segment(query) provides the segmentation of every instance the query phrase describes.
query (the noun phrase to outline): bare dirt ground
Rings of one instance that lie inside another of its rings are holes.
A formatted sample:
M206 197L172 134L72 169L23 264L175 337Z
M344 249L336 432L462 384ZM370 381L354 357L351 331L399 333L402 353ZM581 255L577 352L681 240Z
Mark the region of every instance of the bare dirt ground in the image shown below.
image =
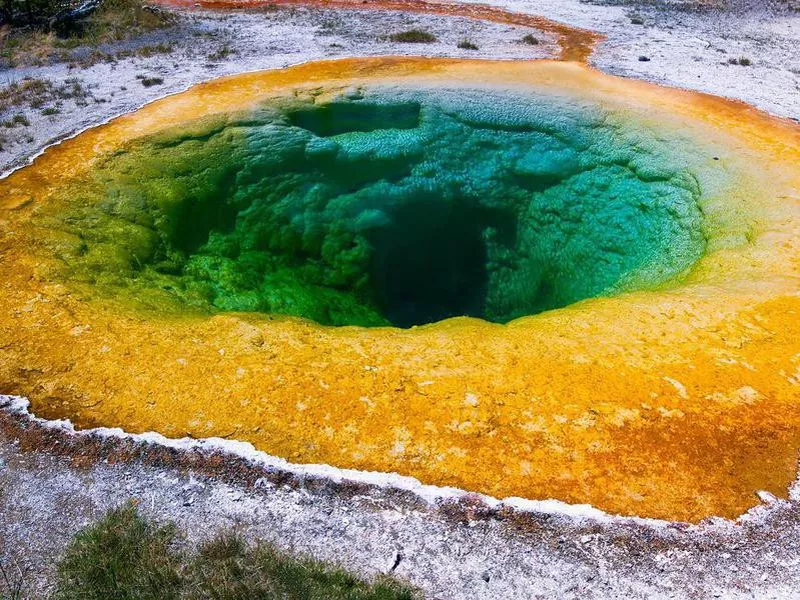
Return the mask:
M333 560L366 575L389 571L400 556L395 573L420 586L430 598L800 598L800 489L794 490L788 503L764 497L765 504L737 522L712 520L695 527L545 511L522 514L508 507L488 508L467 499L438 505L397 489L309 481L271 469L260 473L246 461L228 456L160 452L144 442L87 438L40 426L17 414L0 408L0 559L26 567L27 598L46 598L55 560L73 532L108 508L133 497L149 515L178 522L192 543L220 526L235 525L248 535L270 539L282 546ZM554 39L536 30L467 19L386 11L339 11L298 7L235 13L185 12L174 28L122 44L95 49L74 49L68 61L0 71L0 86L32 77L66 92L35 107L23 101L0 113L0 122L22 114L29 124L1 128L0 172L19 167L52 143L200 81L232 73L283 66L323 58L393 54L521 59L551 57L559 51ZM800 120L800 9L792 0L774 3L745 1L715 3L651 1L591 3L574 0L492 0L499 7L538 14L604 33L607 37L589 61L603 71L736 98L783 117ZM435 44L395 44L384 39L387 34L413 28L427 29L439 38ZM519 43L527 32L542 40L536 47ZM456 48L462 38L476 43L478 51ZM142 78L163 80L146 87ZM140 49L169 46L169 51Z

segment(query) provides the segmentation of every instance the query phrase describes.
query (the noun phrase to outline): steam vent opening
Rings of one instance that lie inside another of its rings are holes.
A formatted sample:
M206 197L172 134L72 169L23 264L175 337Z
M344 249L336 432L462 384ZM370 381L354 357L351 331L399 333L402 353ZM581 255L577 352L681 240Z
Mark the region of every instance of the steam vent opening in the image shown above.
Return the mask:
M210 311L244 311L297 316L328 325L412 327L463 315L502 323L597 296L657 287L685 272L704 252L698 184L688 170L650 134L596 108L555 97L517 97L511 92L380 88L350 91L329 99L283 99L253 111L203 121L129 144L96 167L90 180L68 189L72 209L40 217L57 228L80 237L80 244L59 246L68 279L93 285L112 295L125 290L144 304L176 303Z

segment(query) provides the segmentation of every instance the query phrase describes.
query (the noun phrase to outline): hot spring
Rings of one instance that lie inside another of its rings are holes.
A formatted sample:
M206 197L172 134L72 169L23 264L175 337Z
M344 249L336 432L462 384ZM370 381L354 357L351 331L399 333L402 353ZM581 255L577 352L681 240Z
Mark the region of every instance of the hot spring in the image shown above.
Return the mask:
M257 312L304 317L326 325L421 325L456 316L471 316L501 323L596 296L657 287L685 273L705 251L700 187L680 150L660 141L652 132L566 98L525 96L499 90L378 88L349 91L326 102L284 102L144 139L102 161L87 181L64 189L69 209L41 218L46 227L62 232L56 254L64 263L63 279L91 283L105 291L152 299L159 293L198 309Z
M27 395L38 415L69 418L82 426L106 425L176 436L219 436L251 441L258 448L291 460L415 475L423 481L504 496L587 502L614 512L687 519L737 514L752 504L756 488L782 494L795 473L800 421L795 409L797 348L797 162L800 152L796 128L721 100L605 76L575 65L364 58L223 79L161 101L63 144L0 183L0 278L3 282L1 336L8 343L0 368L0 392Z

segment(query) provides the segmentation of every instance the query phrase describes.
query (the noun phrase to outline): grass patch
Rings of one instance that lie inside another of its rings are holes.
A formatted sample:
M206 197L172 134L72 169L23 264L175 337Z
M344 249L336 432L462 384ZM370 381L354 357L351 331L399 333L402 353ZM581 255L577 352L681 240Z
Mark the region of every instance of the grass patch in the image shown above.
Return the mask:
M160 43L143 45L132 49L128 49L110 53L93 50L89 55L70 62L70 68L87 68L101 62L110 63L135 57L144 58L150 58L157 55L173 53L175 46L171 43Z
M55 85L51 81L43 79L25 79L21 81L12 83L0 89L0 113L18 106L29 106L36 109L42 108L46 104L50 102L72 99L79 105L85 105L88 92L77 78L69 78L60 85Z
M748 66L752 66L752 60L747 57L742 56L737 59L732 57L728 59L728 63L732 65Z
M15 561L11 560L7 562L0 561L0 600L22 600L26 576L26 569L24 569ZM4 140L0 137L0 151L2 151L2 143Z
M479 48L477 45L470 41L466 39L462 40L458 43L458 48L462 49L473 50L478 50Z
M50 81L41 79L25 79L19 82L14 82L5 87L0 90L0 111L5 111L14 106L29 105L36 107L36 104L41 105L52 97L54 89L53 85Z
M158 44L144 45L134 49L129 50L119 51L114 54L114 59L118 60L132 57L149 58L157 55L168 54L173 52L175 48L172 43L160 43Z
M526 34L521 40L522 43L529 45L536 46L534 45L539 45L539 41L536 37L531 34Z
M2 123L3 126L7 128L14 128L18 126L28 127L30 124L29 120L22 114L15 114L12 118L7 120Z
M388 40L399 43L432 43L437 41L436 36L429 32L419 29L414 29L392 34L388 36Z
M97 523L86 528L76 535L58 566L58 585L53 600L110 600L142 600L149 599L178 600L181 588L181 578L179 574L182 556L173 548L176 532L174 526L157 526L141 518L133 505L129 504L111 511Z
M421 597L418 592L390 577L381 577L370 584L343 570L312 559L293 557L266 543L250 544L234 533L226 532L203 544L194 553L180 550L178 533L173 525L158 526L141 517L132 503L111 511L102 519L76 535L58 566L58 581L53 600L336 600L413 600Z
M207 60L214 62L223 61L231 55L234 54L234 50L227 45L224 45L214 52L208 55Z
M173 14L162 9L147 6L140 0L104 0L101 8L91 15L87 21L84 39L92 45L129 39L147 32L171 26L176 22Z
M173 14L162 9L147 7L142 0L104 0L101 6L66 36L60 37L51 31L27 28L22 29L6 28L0 31L0 56L9 67L42 65L57 61L66 61L71 59L71 50L80 47L95 47L101 44L112 43L134 38L150 31L172 26L176 22Z

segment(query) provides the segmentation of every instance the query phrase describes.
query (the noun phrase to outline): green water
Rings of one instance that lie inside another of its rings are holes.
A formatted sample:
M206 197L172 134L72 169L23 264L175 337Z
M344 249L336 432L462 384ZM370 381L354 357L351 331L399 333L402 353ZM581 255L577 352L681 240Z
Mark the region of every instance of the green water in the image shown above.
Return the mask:
M121 297L141 306L166 310L251 311L300 316L329 325L415 325L466 314L501 323L596 296L656 287L683 274L705 252L699 188L680 152L659 134L594 107L550 97L534 99L509 92L373 88L324 104L298 100L278 100L255 112L202 121L130 144L101 163L88 178L58 190L66 206L39 214L39 223L49 232L48 251L58 259L59 276L99 295Z

